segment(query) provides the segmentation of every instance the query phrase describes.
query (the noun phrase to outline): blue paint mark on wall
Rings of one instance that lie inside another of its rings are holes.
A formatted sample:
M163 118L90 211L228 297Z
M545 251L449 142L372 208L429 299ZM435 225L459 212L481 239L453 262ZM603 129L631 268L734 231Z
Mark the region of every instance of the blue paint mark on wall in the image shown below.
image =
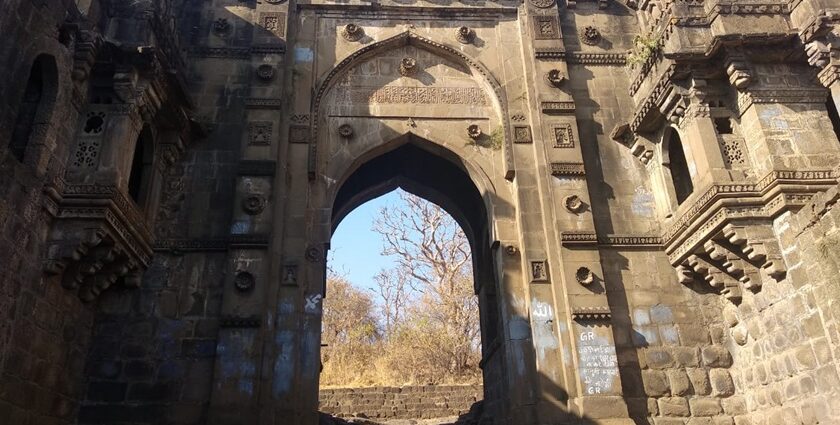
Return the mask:
M653 322L659 324L670 324L674 322L672 310L668 307L662 304L658 304L651 307L650 312L650 316Z
M217 363L219 367L221 381L236 380L236 388L241 392L251 396L254 392L254 379L256 375L256 368L251 357L254 350L254 344L256 333L255 331L244 331L226 332L222 334L217 345Z
M283 398L290 391L294 375L293 347L294 335L293 331L281 330L276 333L275 342L278 349L276 358L274 363L273 372L274 377L272 385L272 393L275 399Z
M676 327L672 325L664 326L660 327L660 333L662 337L663 343L669 345L679 345L680 341L679 340L679 336Z
M643 217L653 217L654 213L654 197L652 193L640 187L636 189L636 190L632 200L631 209L634 214Z
M314 53L311 48L305 47L295 47L294 52L294 61L297 63L305 63L312 62L314 57Z

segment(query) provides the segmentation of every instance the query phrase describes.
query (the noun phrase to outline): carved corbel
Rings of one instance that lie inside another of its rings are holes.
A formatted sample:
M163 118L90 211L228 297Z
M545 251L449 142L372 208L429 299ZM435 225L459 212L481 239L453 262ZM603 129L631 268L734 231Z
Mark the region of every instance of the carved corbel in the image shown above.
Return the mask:
M688 257L683 265L683 273L687 267L699 275L713 288L719 290L724 297L735 303L739 302L742 298L742 292L738 281L730 275L717 264L709 258L704 258L695 254Z
M753 76L754 73L748 59L743 54L737 53L730 53L727 57L725 63L725 68L731 85L739 90L743 90L749 87L753 82L754 77Z
M787 270L780 248L770 228L758 225L748 227L729 223L723 230L723 236L732 244L739 247L744 256L751 262L757 265L769 276L775 280L780 281L785 275Z
M643 164L647 165L653 156L653 152L652 148L632 131L629 124L624 123L616 125L610 134L610 138L628 148L634 156L636 156Z

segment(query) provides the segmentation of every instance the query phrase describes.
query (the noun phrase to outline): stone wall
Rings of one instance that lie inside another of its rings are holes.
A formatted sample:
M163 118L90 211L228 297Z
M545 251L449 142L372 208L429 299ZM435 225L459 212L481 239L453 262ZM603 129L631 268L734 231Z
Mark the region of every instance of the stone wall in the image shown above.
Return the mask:
M45 207L50 201L45 189L49 182L62 174L75 130L78 111L69 104L72 86L68 69L72 54L54 36L66 13L64 6L46 7L37 2L22 0L0 1L3 11L0 24L7 36L0 46L0 68L7 77L0 85L0 217L0 423L67 424L74 422L82 389L81 382L84 372L84 360L93 320L92 309L62 288L60 283L43 275L42 258L45 247L44 240L51 218ZM46 58L45 77L41 98L48 111L45 122L35 122L22 158L18 160L8 148L16 122L16 117L33 64L38 57Z
M386 419L421 419L457 416L468 412L473 403L482 399L483 391L481 385L436 385L432 386L382 387L323 389L319 393L319 405L322 412L341 417L362 417Z

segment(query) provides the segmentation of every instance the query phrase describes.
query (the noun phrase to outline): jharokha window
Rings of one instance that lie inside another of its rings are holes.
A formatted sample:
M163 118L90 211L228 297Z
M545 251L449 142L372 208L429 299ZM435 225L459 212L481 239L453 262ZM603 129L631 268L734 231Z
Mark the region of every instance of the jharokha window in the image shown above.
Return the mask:
M129 196L141 207L145 204L149 194L153 172L153 162L154 154L153 137L150 129L147 125L141 132L136 143L129 176L128 187Z
M673 186L678 204L681 204L690 196L694 189L684 149L680 138L676 131L673 131L668 138L667 144L668 160L668 167L670 171Z
M22 162L31 138L38 118L39 112L44 112L45 84L45 80L44 75L46 58L38 58L34 63L31 69L22 100L19 107L12 135L9 144L9 149L11 153L18 161Z

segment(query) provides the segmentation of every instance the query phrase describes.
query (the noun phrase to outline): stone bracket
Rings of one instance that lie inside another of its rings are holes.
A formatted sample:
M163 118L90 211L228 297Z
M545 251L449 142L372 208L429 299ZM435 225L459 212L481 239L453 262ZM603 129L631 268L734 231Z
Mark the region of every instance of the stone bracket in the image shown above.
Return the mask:
M78 291L78 296L85 302L93 301L101 292L116 283L131 287L139 287L143 270L150 264L152 252L152 236L145 220L136 207L115 186L87 185L72 185L48 190L47 195L53 198L54 208L50 210L55 219L49 234L43 267L46 276L57 276L65 288Z

